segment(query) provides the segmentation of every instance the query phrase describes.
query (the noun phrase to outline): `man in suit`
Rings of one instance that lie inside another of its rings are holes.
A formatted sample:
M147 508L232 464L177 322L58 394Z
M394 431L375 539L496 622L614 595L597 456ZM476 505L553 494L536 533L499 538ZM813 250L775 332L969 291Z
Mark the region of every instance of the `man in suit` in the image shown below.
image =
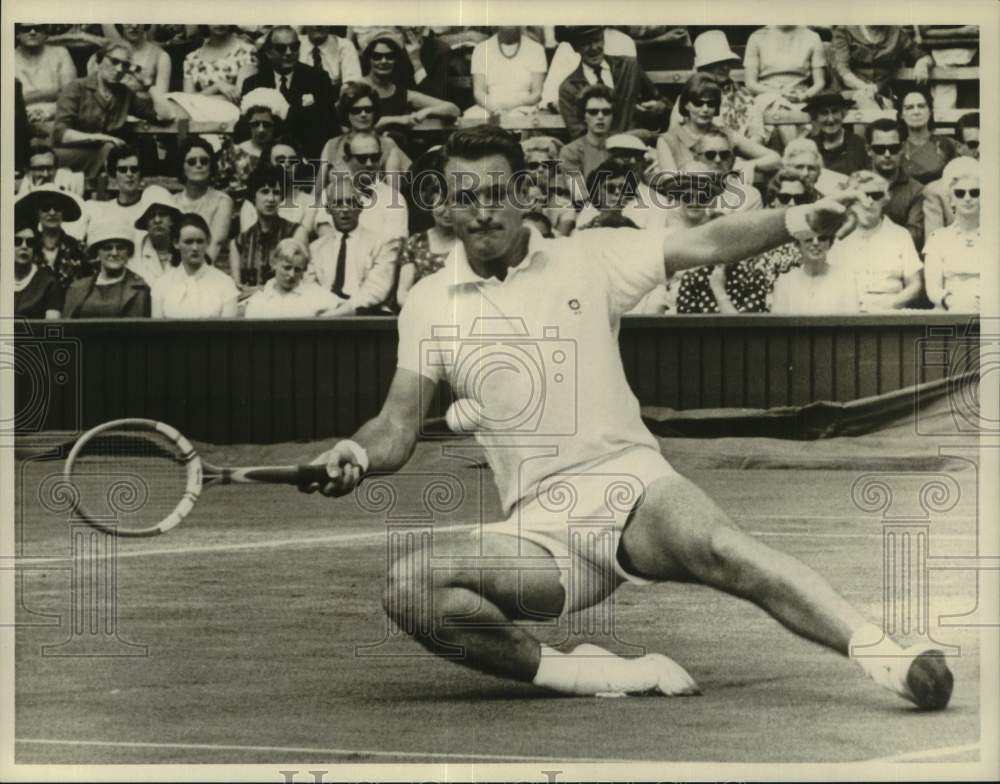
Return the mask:
M277 89L284 95L290 107L285 123L285 131L300 141L305 157L317 158L327 140L336 135L338 127L336 116L334 89L326 72L313 66L299 62L300 39L291 26L277 26L270 31L262 47L262 52L267 62L261 64L257 73L243 81L242 94L258 87Z
M638 124L636 115L640 113L658 128L666 121L667 105L634 57L604 55L604 28L599 26L583 27L557 27L557 38L569 41L581 59L580 65L561 83L559 90L559 109L571 138L578 138L586 132L582 111L578 105L579 96L585 88L592 84L603 83L612 90L614 96L612 134L628 131Z

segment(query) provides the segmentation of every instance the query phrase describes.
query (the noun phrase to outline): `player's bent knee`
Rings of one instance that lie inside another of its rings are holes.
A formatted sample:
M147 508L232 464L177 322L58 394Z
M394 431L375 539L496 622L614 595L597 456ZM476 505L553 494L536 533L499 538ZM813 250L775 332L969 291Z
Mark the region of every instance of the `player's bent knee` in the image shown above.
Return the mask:
M713 528L708 537L708 544L703 562L698 567L699 577L709 584L726 590L741 596L755 596L761 589L766 574L753 562L752 553L756 543L751 537L738 529L721 525Z

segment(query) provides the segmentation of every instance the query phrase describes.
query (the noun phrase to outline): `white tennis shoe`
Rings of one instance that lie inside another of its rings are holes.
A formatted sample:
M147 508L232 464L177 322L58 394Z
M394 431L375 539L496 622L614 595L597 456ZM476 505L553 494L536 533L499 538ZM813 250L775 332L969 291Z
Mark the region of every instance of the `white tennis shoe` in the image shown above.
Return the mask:
M697 695L701 692L694 680L682 667L665 655L655 653L632 659L625 659L593 644L583 644L574 649L568 656L592 658L598 661L602 675L600 688L594 691L597 697L619 697L644 695L667 696L682 696Z

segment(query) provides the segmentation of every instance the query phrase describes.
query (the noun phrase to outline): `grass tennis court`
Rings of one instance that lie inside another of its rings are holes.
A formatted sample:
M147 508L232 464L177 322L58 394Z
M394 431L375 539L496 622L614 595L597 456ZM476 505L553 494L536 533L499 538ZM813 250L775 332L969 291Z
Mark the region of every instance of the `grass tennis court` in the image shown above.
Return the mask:
M570 698L489 678L428 655L399 633L380 645L388 630L379 604L386 559L386 512L359 506L353 499L329 500L280 487L223 488L205 493L191 519L164 537L118 541L118 635L148 647L148 656L42 656L42 648L70 638L71 566L67 521L41 507L38 487L62 462L23 458L17 464L22 550L17 646L16 762L20 763L136 763L393 762L603 760L763 762L856 761L897 756L947 762L979 759L978 641L974 628L936 628L939 615L969 613L975 606L975 571L931 571L929 587L932 636L962 649L949 663L957 679L950 709L925 715L867 680L853 664L790 635L755 607L705 588L682 585L619 589L613 610L618 643L599 635L585 638L623 652L637 645L669 655L685 667L704 689L701 698ZM935 557L975 553L976 473L927 458L937 451L909 436L882 435L809 444L743 439L662 441L665 454L747 528L812 565L878 622L882 616L882 523L880 514L860 511L851 501L852 483L869 470L895 471L892 488L902 509L913 509L926 472L945 472L962 490L956 507L931 519L930 554ZM421 525L419 488L436 472L459 478L466 495L453 511L435 516L435 529L468 524L482 507L487 520L498 519L499 505L488 470L441 456L441 444L423 443L406 473L391 479L399 500L390 513L393 526ZM214 463L294 462L317 451L313 445L198 447ZM566 625L538 633L545 641L558 641Z

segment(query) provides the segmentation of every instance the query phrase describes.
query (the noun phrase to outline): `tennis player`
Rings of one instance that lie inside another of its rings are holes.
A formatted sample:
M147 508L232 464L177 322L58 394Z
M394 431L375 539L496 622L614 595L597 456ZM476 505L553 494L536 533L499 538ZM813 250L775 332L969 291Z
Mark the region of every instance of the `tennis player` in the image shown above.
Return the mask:
M369 471L397 471L407 464L438 381L447 380L465 408L449 421L475 420L476 439L484 447L508 519L479 527L479 556L446 556L415 548L389 569L384 604L389 616L428 649L483 672L578 695L650 693L668 695L697 694L697 685L682 667L660 653L626 659L589 643L562 654L511 621L550 619L600 603L623 582L699 582L756 603L791 631L853 659L874 681L927 710L946 707L954 682L941 651L923 647L904 650L858 612L810 567L742 532L706 494L672 468L641 421L639 404L626 382L616 337L621 316L669 274L693 267L735 262L804 235L834 235L855 195L849 192L808 205L730 215L677 233L596 229L565 238L545 239L523 225L524 156L517 140L500 128L485 126L454 132L446 146L445 179L458 244L444 269L421 280L411 291L400 316L397 369L381 413L316 459L331 466L331 482L302 488L338 497L351 492ZM517 354L538 373L490 375L482 365Z

